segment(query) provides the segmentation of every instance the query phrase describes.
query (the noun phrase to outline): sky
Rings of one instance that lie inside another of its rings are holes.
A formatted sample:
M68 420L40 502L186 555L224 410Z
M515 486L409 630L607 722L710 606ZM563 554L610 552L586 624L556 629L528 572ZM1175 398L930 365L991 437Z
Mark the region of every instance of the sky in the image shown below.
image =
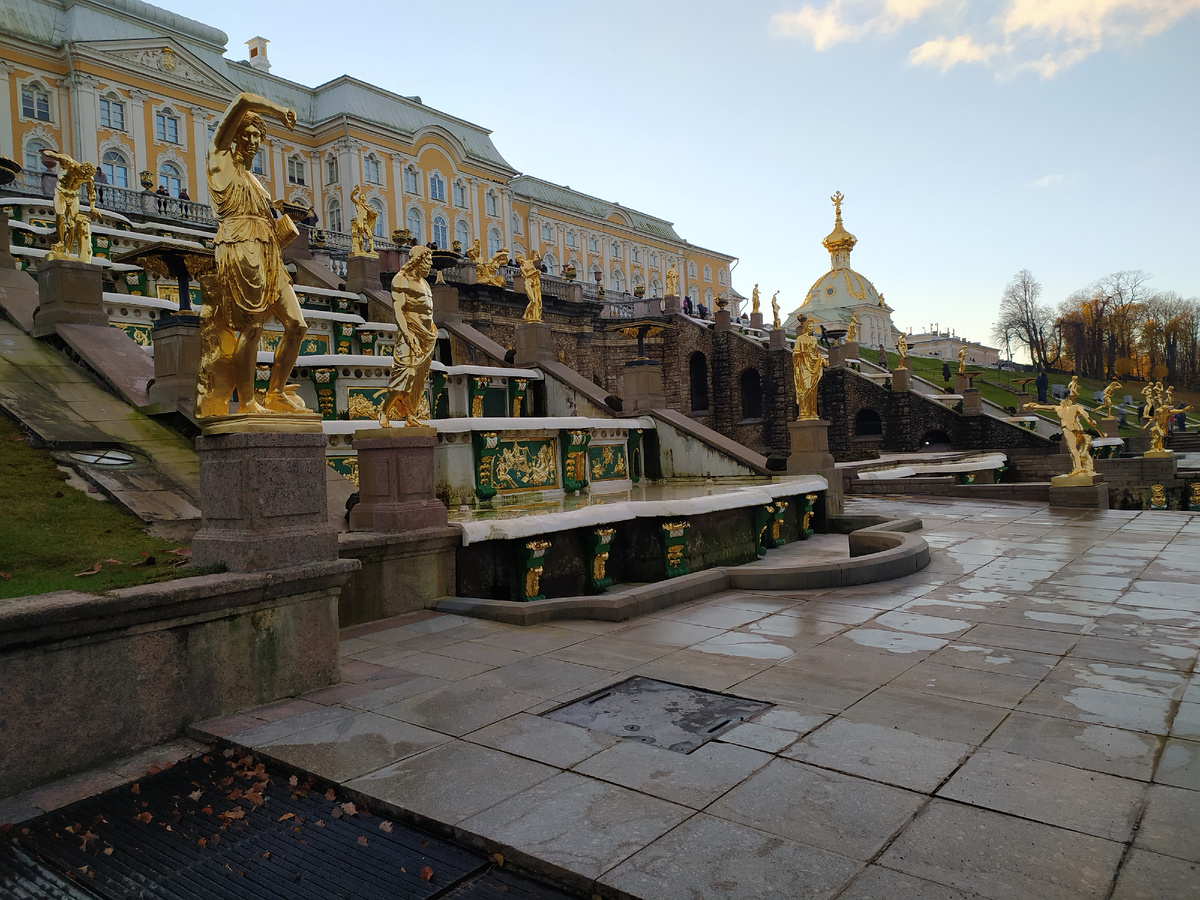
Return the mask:
M779 289L781 309L793 310L830 265L821 241L834 225L830 194L844 193L843 224L860 239L850 264L886 296L898 328L920 332L932 325L987 343L1005 284L1021 269L1030 269L1053 305L1112 271L1141 269L1150 274L1151 289L1200 297L1200 0L815 0L811 2L640 0L397 4L372 0L345 3L205 1L160 0L157 4L227 32L229 59L246 58L245 39L267 37L273 74L313 87L345 73L488 128L500 152L515 169L672 221L684 240L738 257L732 284L745 296L757 282L766 297Z

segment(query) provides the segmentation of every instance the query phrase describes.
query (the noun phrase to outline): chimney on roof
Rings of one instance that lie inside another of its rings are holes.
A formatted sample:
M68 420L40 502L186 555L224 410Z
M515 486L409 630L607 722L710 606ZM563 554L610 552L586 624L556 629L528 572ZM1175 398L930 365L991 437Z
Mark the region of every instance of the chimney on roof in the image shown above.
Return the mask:
M249 63L252 68L265 73L269 73L271 66L267 54L267 45L270 41L260 36L257 36L245 42L249 50Z

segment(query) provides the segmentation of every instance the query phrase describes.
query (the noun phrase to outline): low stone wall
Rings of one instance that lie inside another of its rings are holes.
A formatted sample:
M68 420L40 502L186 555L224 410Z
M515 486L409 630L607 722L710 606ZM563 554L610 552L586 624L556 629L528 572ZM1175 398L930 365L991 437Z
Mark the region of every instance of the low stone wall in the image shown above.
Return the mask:
M357 560L362 567L352 574L341 593L338 609L339 625L343 628L423 609L436 598L452 596L456 593L456 551L461 541L461 531L454 525L411 532L390 534L369 532L340 534L339 550L341 558Z
M100 595L67 591L0 601L0 797L177 737L189 723L332 684L339 679L337 605L340 588L359 563L350 559L261 573L206 575L123 589Z

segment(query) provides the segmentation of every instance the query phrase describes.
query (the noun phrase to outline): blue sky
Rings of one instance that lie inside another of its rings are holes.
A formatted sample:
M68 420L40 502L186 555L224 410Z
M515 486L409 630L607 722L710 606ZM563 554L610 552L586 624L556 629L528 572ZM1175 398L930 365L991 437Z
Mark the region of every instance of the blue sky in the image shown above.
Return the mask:
M610 0L604 4L521 2L404 4L382 2L257 4L208 0L199 16L192 2L161 0L158 4L226 31L231 59L245 58L243 42L257 34L269 38L273 74L314 86L346 72L491 129L499 150L516 169L668 219L686 240L739 256L733 285L747 296L755 282L792 310L829 264L820 240L832 227L831 193L844 192L844 225L860 239L851 264L885 294L900 328L921 330L933 322L986 342L1004 285L1020 268L1031 269L1052 304L1114 270L1144 269L1154 288L1200 298L1200 0L827 0L730 3Z

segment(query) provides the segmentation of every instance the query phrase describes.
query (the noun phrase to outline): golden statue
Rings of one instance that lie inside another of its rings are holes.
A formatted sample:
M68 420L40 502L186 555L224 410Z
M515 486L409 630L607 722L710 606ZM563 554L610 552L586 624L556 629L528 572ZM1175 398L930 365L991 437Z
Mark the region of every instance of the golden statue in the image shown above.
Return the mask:
M477 283L495 286L503 288L508 285L498 270L508 261L507 248L502 248L492 256L490 260L481 261L481 246L478 238L464 254L475 267Z
M373 245L374 231L379 212L366 200L366 191L356 184L351 193L351 200L357 213L350 222L351 244L350 256L359 257L377 257Z
M780 314L780 308L777 299L779 291L777 291L772 295L771 304L773 312L773 328L778 331L781 327Z
M806 318L801 323L793 348L793 362L796 396L799 409L797 420L806 420L817 419L817 401L818 385L828 361L821 355L817 340L814 335L814 321Z
M425 385L431 366L438 331L433 319L432 293L426 278L431 269L433 251L423 246L415 246L410 252L409 258L392 279L391 292L397 331L387 392L379 411L378 420L382 428L390 427L389 413L396 409L404 417L406 426L419 426L418 414L425 391Z
M266 132L261 113L275 115L290 129L295 129L296 112L259 96L241 92L229 105L216 129L208 149L206 173L218 227L215 243L216 274L207 279L208 295L201 314L201 356L194 413L199 417L227 415L232 390L238 389L238 413L309 413L308 409L286 382L299 354L307 326L280 252L299 232L289 216L273 217L269 194L249 170ZM272 316L283 325L284 334L276 349L269 384L261 404L255 397L254 386L258 347L264 325Z
M542 322L541 273L539 267L543 257L534 249L528 258L518 255L517 259L525 286L525 290L528 300L523 316L523 322Z
M897 352L901 361L906 360L908 356L908 343L904 333L900 333L897 340Z
M73 259L88 263L92 261L90 219L100 220L101 216L97 208L97 196L94 182L96 167L90 162L81 163L66 154L46 149L42 155L57 161L61 168L58 176L53 203L56 216L57 239L46 259ZM86 183L91 208L87 214L80 211L80 190Z
M966 375L966 364L967 348L965 343L958 352L958 375Z
M1193 410L1191 405L1176 409L1172 405L1173 386L1164 389L1161 381L1147 387L1143 392L1147 396L1146 413L1149 420L1141 429L1150 428L1151 445L1146 455L1165 456L1171 453L1163 445L1168 432L1169 422L1172 416Z
M1094 465L1090 454L1091 438L1084 429L1086 425L1094 428L1095 424L1083 406L1077 402L1078 382L1077 378L1072 380L1069 391L1057 405L1044 404L1032 402L1025 405L1025 409L1038 409L1054 412L1059 419L1064 441L1072 461L1072 469L1068 476L1094 476Z
M673 261L665 275L666 286L665 287L665 296L670 297L678 296L678 275Z
M1114 418L1112 413L1113 397L1114 391L1123 386L1117 380L1113 379L1109 385L1104 389L1100 404L1105 414L1103 418L1110 419Z
M855 342L859 339L860 325L860 321L856 312L852 312L851 318L848 324L848 328L846 338L847 342Z
M760 313L760 305L759 286L756 282L752 291L752 307L751 311L754 315Z

